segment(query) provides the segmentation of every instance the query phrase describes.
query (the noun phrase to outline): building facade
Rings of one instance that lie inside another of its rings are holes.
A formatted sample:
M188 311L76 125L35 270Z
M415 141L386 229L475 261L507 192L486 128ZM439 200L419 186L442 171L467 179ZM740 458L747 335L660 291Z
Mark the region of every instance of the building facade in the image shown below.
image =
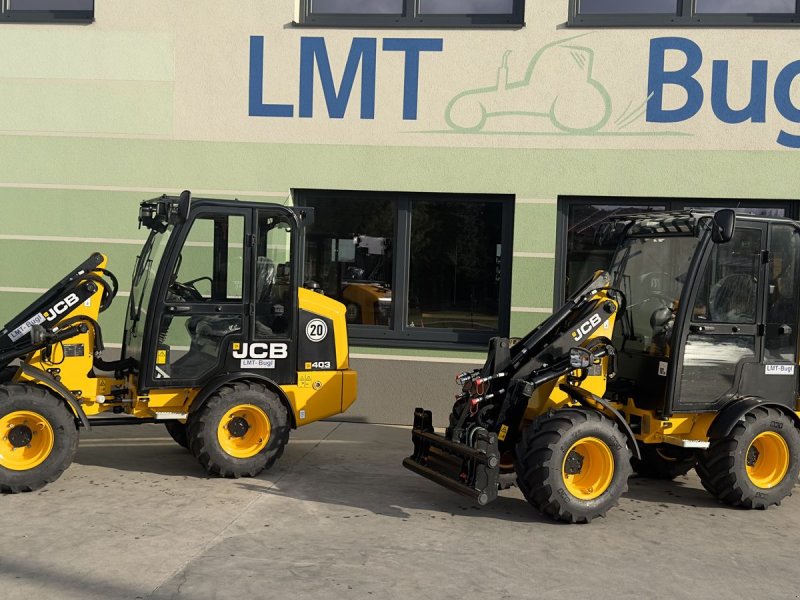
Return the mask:
M379 0L242 0L235 2L156 0L9 0L0 8L0 251L0 320L7 320L94 250L108 254L110 268L126 283L144 236L135 226L139 200L189 188L195 196L235 198L314 207L316 216L305 245L305 281L347 305L352 363L360 374L360 399L345 418L408 424L415 405L433 406L439 425L446 419L455 391L454 374L481 364L491 336L523 336L596 269L606 265L614 248L601 223L606 216L622 212L719 206L797 218L800 159L800 10L795 0ZM120 343L126 300L123 295L101 320L109 347Z

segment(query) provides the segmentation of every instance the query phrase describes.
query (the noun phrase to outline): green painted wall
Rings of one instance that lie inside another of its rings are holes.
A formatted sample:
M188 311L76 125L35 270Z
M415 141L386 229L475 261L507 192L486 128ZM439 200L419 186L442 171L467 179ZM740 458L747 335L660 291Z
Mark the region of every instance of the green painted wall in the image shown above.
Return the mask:
M136 227L138 201L158 194L123 190L145 188L173 193L183 188L251 191L240 198L265 200L264 193L274 193L278 202L291 188L360 189L437 192L514 194L518 199L514 239L514 257L512 307L545 310L552 305L556 206L553 202L560 195L714 197L741 198L793 198L796 194L796 155L784 152L736 152L489 149L250 144L36 136L0 136L0 206L11 207L0 220L1 287L46 288L94 250L105 251L126 292L130 271L144 233ZM4 293L0 305L0 321L4 322L35 297L34 293ZM118 342L125 299L121 298L103 319L109 342ZM543 318L544 312L512 312L512 335L521 335ZM42 241L7 238L18 236L48 236L56 238L102 238L96 241ZM72 189L82 187L107 187L110 191ZM35 189L42 184L54 189Z

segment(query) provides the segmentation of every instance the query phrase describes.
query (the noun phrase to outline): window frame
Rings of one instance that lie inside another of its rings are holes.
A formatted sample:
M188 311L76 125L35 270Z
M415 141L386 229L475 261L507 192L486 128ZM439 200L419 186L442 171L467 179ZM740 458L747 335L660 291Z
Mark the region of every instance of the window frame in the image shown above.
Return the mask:
M783 199L755 199L662 197L570 196L559 196L557 202L555 263L553 306L558 307L563 305L566 299L567 265L569 254L568 244L570 207L576 205L626 205L631 207L656 204L665 206L665 211L677 211L689 208L717 207L729 205L729 208L743 209L752 208L766 208L783 209L787 218L797 220L800 216L800 202Z
M796 2L795 13L791 15L776 13L697 13L695 9L696 0L677 0L678 8L677 14L636 14L632 13L610 14L580 14L580 0L569 0L569 12L567 24L570 27L719 27L733 26L776 27L796 26L800 25L800 0Z
M295 206L302 207L312 198L316 200L346 196L354 198L378 196L393 203L395 219L393 233L392 296L392 325L388 327L372 325L348 325L348 335L353 345L391 347L453 349L485 348L490 339L497 336L508 337L510 331L513 237L515 204L513 195L491 194L477 194L376 192L320 189L297 189L291 191ZM483 331L461 329L408 327L411 249L411 220L412 204L414 200L435 201L475 201L501 204L501 280L499 286L497 330Z
M312 10L312 0L300 0L299 22L294 24L301 26L395 28L519 28L524 27L525 0L513 0L513 11L509 14L470 14L466 13L442 14L419 14L419 0L402 0L403 9L401 14L375 14L341 13L314 14Z
M17 23L73 23L86 24L94 22L95 4L93 0L91 10L75 10L71 9L61 10L16 10L8 8L9 0L0 0L0 23L4 22Z

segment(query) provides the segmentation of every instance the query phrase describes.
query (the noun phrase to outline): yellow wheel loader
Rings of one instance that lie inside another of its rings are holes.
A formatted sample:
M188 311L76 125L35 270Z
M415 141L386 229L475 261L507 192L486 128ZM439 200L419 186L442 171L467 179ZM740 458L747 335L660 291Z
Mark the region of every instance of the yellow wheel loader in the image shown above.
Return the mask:
M670 479L695 468L704 487L722 502L736 507L764 509L779 503L792 492L800 471L800 417L798 411L798 329L800 277L800 224L789 220L736 215L728 209L710 215L698 212L642 214L618 218L608 226L620 236L619 246L609 272L599 272L550 317L521 340L493 339L484 368L459 375L462 392L458 395L444 436L433 432L431 411L416 409L412 434L414 452L403 464L415 472L484 504L493 500L506 480L513 476L528 502L543 514L567 522L589 522L617 504L633 469L643 476Z
M80 428L128 424L163 422L174 440L191 451L209 473L226 477L254 476L279 459L289 438L290 430L346 410L356 399L357 374L349 368L344 305L301 287L303 232L313 215L310 211L269 204L191 198L189 191L177 197L163 197L141 203L139 222L150 231L134 267L120 359L105 361L103 338L97 319L117 295L118 285L102 254L95 253L0 329L0 492L32 491L58 478L74 459Z

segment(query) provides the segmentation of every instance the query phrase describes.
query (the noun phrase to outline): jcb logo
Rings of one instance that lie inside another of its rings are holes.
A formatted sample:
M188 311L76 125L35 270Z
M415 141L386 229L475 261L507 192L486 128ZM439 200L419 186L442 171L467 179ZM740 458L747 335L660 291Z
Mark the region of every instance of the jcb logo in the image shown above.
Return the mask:
M593 314L589 319L576 328L571 334L575 341L579 342L592 333L595 328L601 324L602 320L599 314Z
M233 343L233 357L237 359L243 359L247 358L258 359L284 359L288 358L288 345L285 343L264 343L260 342L250 343L237 343Z
M46 321L51 322L74 306L80 301L77 295L72 293L61 301L57 303L50 309L42 313Z

